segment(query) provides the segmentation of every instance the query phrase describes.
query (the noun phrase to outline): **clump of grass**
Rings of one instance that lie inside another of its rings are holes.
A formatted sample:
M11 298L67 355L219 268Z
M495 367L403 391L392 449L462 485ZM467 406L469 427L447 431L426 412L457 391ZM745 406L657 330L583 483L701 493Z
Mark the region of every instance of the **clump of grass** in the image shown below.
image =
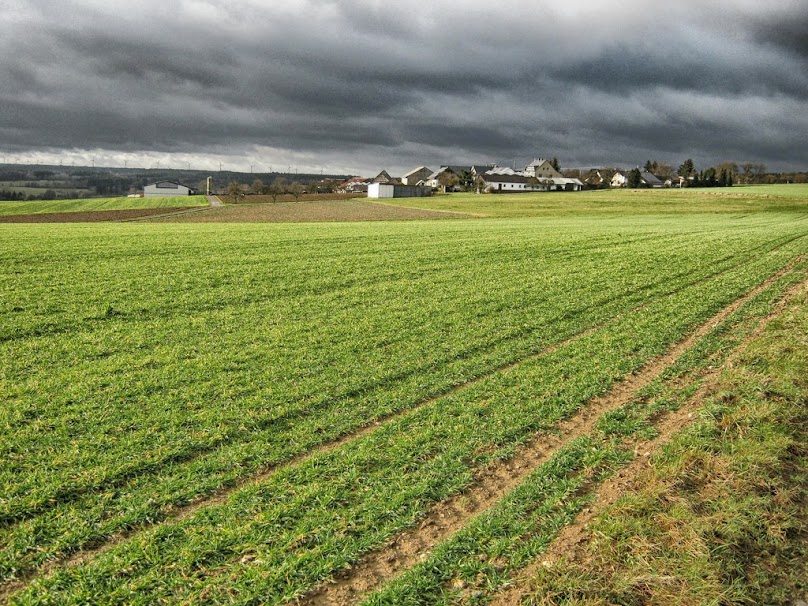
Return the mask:
M723 375L719 389L707 404L699 422L676 437L636 480L636 488L599 516L591 526L590 543L583 559L562 562L539 571L530 604L788 604L808 593L808 516L806 512L808 473L806 441L808 378L808 310L797 305L747 351L740 363Z

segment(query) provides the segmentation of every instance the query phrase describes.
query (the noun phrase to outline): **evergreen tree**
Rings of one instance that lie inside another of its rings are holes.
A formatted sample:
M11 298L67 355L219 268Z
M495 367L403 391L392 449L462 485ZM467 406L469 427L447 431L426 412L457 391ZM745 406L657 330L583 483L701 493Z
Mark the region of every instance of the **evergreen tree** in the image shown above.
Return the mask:
M627 176L627 186L630 188L639 188L642 181L642 177L639 168L635 168L630 171Z
M683 177L687 178L691 176L695 172L695 168L692 159L688 159L678 168L678 174Z

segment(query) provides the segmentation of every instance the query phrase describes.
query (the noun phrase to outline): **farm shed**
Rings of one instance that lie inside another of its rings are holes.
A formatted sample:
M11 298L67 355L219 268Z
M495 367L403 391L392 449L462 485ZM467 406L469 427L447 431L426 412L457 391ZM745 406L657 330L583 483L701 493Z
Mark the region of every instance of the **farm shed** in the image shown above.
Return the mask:
M169 197L193 195L194 191L193 189L175 182L162 181L144 186L144 197Z
M565 178L554 178L549 180L550 184L550 191L581 191L583 188L583 184L578 178Z
M396 185L377 183L373 183L368 186L368 198L395 198L418 197L424 197L431 196L432 192L431 188L427 187Z

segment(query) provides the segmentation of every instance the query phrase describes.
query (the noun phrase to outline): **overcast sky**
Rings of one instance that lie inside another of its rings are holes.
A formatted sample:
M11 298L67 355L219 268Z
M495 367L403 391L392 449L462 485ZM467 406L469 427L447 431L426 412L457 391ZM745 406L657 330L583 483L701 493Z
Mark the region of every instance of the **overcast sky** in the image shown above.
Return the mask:
M4 161L80 164L212 168L261 172L293 170L374 175L383 168L396 175L417 167L486 162L523 166L534 157L558 157L563 166L634 166L652 158L675 166L691 156L699 169L725 160L763 162L775 170L808 169L808 0L678 0L674 2L543 0L484 1L278 0L0 0L0 149Z

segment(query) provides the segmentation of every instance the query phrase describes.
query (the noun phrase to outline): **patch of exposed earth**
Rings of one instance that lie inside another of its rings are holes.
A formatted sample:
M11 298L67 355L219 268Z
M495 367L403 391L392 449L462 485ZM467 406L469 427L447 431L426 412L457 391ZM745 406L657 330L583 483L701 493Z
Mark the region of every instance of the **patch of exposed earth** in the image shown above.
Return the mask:
M180 207L176 208L161 208L91 211L84 211L53 213L44 213L21 215L0 216L0 223L63 223L86 222L105 222L129 220L186 211L190 209L189 207Z

